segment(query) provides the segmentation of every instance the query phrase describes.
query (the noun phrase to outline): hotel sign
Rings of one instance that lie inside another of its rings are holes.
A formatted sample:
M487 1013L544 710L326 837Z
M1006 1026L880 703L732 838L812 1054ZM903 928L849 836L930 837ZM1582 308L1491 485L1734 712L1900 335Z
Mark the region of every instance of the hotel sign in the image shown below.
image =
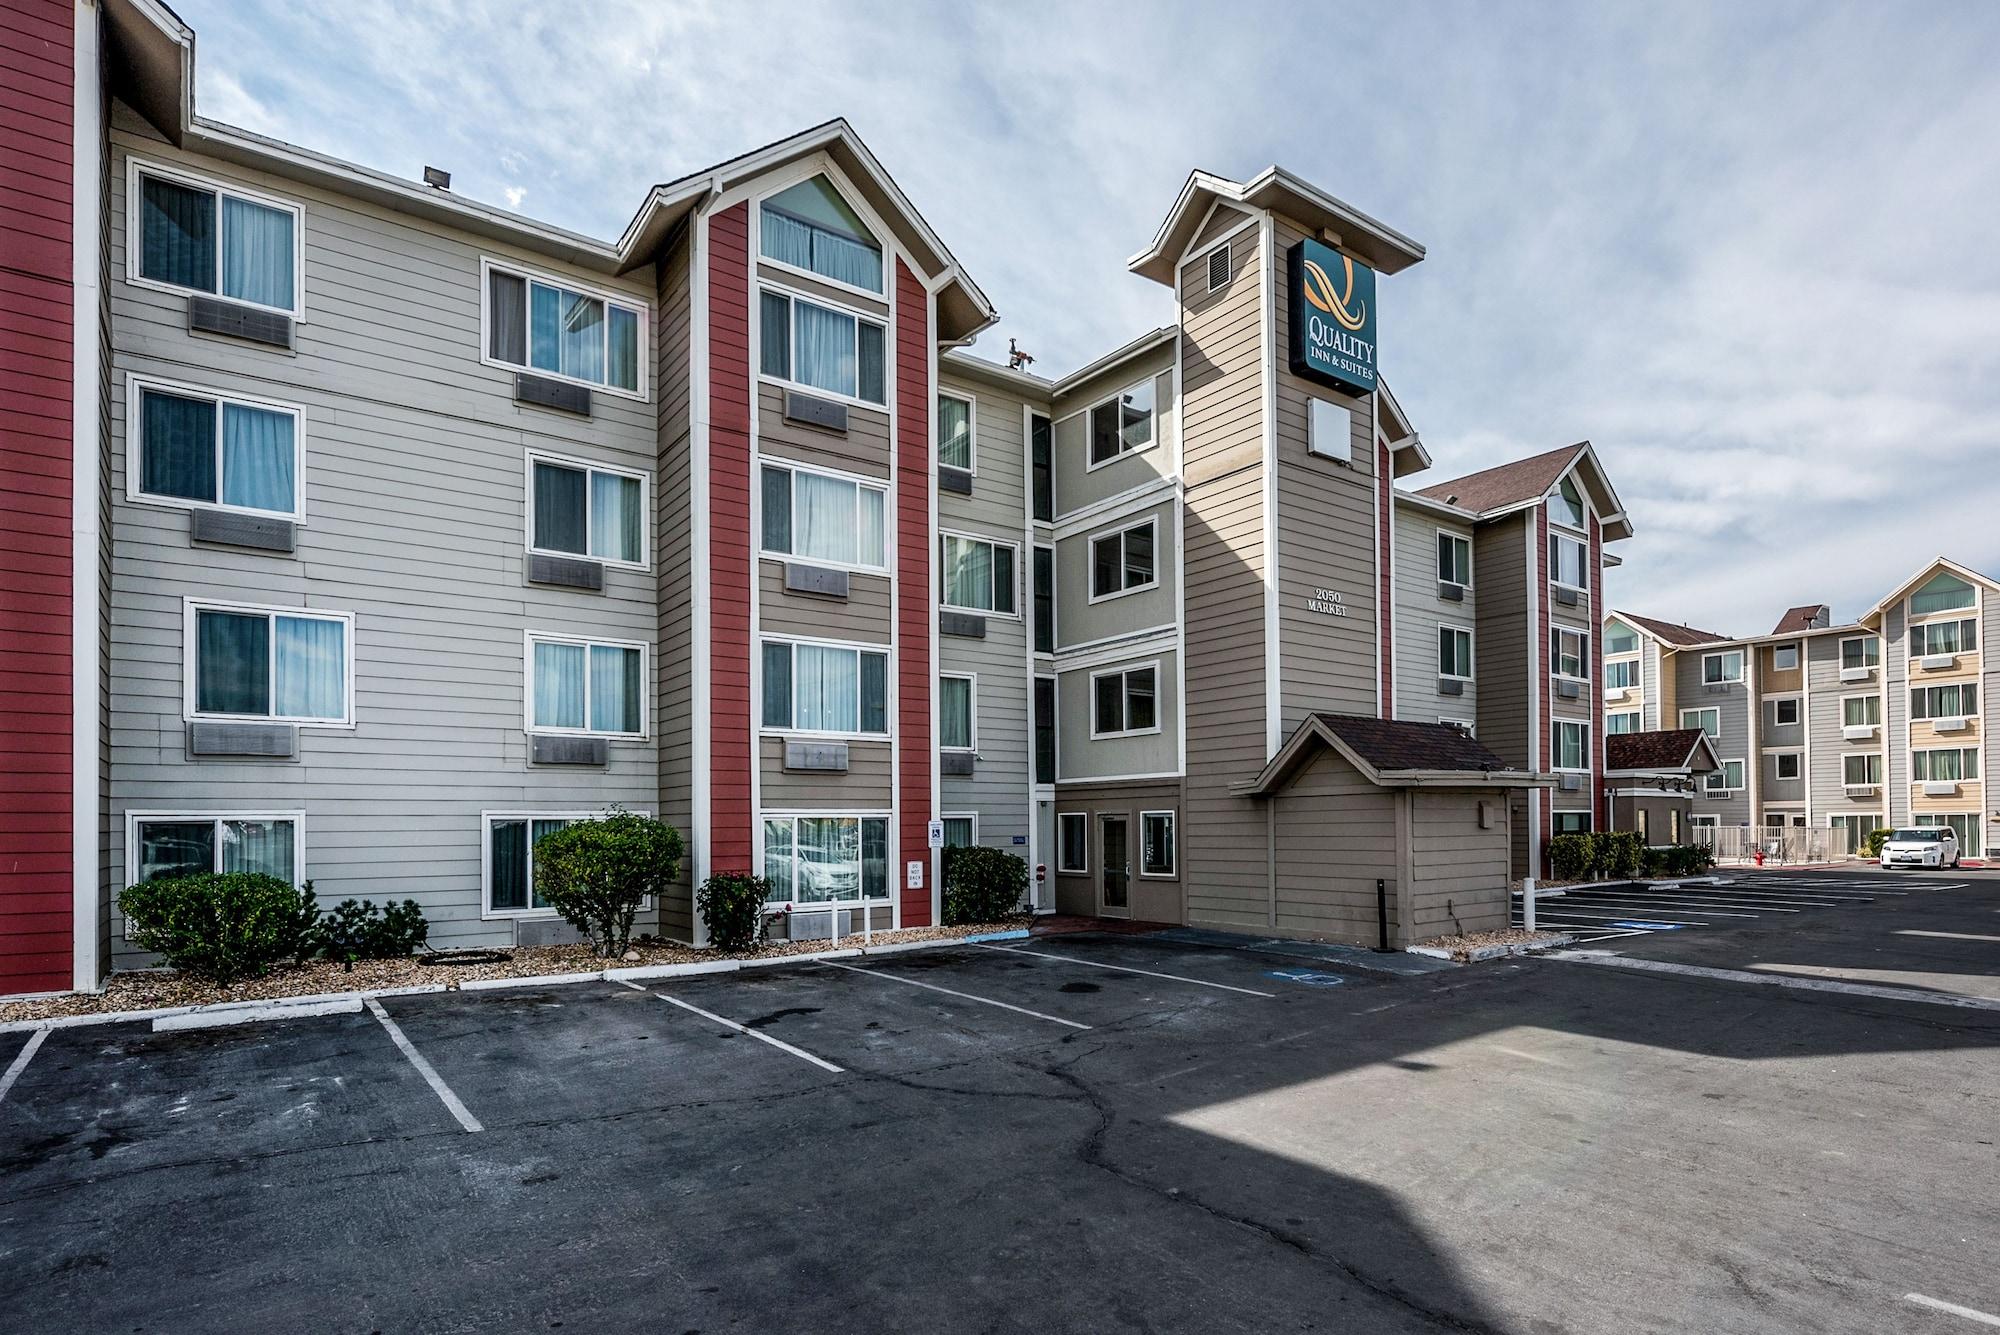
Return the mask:
M1373 392L1377 384L1375 286L1375 271L1316 240L1306 239L1293 246L1289 253L1290 281L1290 365L1295 374L1322 381L1352 395Z

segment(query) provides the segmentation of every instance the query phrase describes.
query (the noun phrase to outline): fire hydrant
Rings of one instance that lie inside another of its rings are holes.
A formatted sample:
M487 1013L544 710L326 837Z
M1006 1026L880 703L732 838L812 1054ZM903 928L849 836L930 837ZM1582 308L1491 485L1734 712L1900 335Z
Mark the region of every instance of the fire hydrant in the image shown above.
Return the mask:
M1764 864L1764 850L1760 847L1754 851L1754 862L1757 867L1762 867Z

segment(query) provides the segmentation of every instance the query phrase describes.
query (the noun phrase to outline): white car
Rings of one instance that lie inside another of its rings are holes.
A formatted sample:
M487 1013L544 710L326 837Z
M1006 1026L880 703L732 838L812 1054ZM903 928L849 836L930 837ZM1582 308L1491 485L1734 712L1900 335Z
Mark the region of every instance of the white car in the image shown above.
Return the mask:
M1959 848L1954 831L1948 826L1896 829L1882 845L1880 864L1883 868L1902 867L1956 868L1959 864Z

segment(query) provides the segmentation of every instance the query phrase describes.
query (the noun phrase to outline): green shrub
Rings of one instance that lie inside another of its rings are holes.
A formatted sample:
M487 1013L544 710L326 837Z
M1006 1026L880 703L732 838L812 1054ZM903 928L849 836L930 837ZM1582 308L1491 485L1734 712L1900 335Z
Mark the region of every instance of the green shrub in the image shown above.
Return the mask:
M128 941L161 955L170 966L224 985L261 975L277 962L305 957L312 952L318 911L311 881L300 887L261 872L201 873L153 880L126 888L118 897Z
M677 830L663 822L616 808L603 818L578 821L542 836L534 845L536 887L543 899L571 924L588 935L595 954L602 959L620 956L629 948L632 923L644 898L662 893L678 874L684 844Z
M703 882L696 895L696 907L706 927L710 944L718 950L738 952L751 950L764 941L770 917L766 907L770 891L769 882L763 877L737 871L713 874Z
M419 905L413 900L386 902L379 910L372 901L347 899L321 918L315 928L314 943L320 956L350 966L357 959L387 959L408 957L427 940L428 923Z
M1582 881L1590 876L1594 859L1594 847L1591 834L1568 833L1555 836L1550 842L1549 855L1552 878L1559 881Z
M1645 849L1642 862L1643 875L1662 877L1693 876L1707 872L1713 865L1712 851L1704 844L1680 844Z
M1873 859L1879 859L1884 845L1893 831L1886 827L1871 830L1866 834L1865 848L1866 856Z
M1643 847L1636 833L1629 831L1605 831L1596 836L1594 875L1600 879L1627 880L1639 874Z
M942 894L944 923L950 925L997 922L1017 912L1029 888L1029 870L1025 861L1005 850L982 846L955 846L944 849Z

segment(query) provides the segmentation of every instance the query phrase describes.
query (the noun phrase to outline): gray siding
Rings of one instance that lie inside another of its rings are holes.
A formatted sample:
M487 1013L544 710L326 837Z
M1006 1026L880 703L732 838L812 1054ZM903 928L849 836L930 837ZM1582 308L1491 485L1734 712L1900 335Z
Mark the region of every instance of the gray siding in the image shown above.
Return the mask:
M1062 912L1096 914L1103 884L1101 817L1118 814L1127 818L1131 873L1128 889L1131 918L1144 921L1181 922L1184 918L1183 884L1179 872L1185 838L1180 819L1181 791L1178 781L1106 785L1064 784L1051 812L1082 813L1089 817L1090 841L1088 871L1081 875L1056 873L1054 845L1051 841L1047 859L1054 884L1055 906ZM1141 813L1162 810L1176 812L1176 874L1168 878L1141 875Z
M1807 638L1805 656L1810 709L1807 720L1809 782L1813 825L1826 826L1834 815L1882 815L1885 801L1881 795L1851 796L1844 789L1844 755L1882 750L1884 729L1879 726L1871 738L1849 741L1844 738L1844 697L1852 695L1881 695L1881 669L1864 682L1840 682L1840 635L1827 635Z
M1169 629L1177 624L1179 560L1175 502L1170 491L1158 504L1093 526L1080 533L1058 539L1056 546L1057 600L1057 649L1101 641L1149 630ZM1092 576L1092 540L1145 524L1151 518L1154 527L1156 586L1091 602Z
M1380 939L1376 880L1385 880L1392 934L1399 920L1401 884L1395 792L1375 787L1330 750L1324 750L1301 771L1281 795L1271 798L1258 815L1269 813L1270 862L1275 874L1275 891L1268 904L1258 906L1265 920L1254 924L1284 936L1307 937L1372 947Z
M1175 408L1172 366L1173 346L1170 342L1079 383L1053 399L1052 418L1057 518L1169 475L1173 472ZM1088 410L1094 405L1150 377L1154 381L1156 419L1154 445L1133 451L1092 469L1089 460Z
M1172 774L1178 770L1180 711L1177 656L1170 647L1142 652L1113 662L1062 670L1058 674L1058 782ZM1157 709L1160 726L1157 733L1092 739L1092 675L1156 663L1158 667Z
M891 744L887 741L848 740L849 768L845 773L787 773L784 769L785 738L766 735L759 739L761 810L770 811L803 809L839 812L886 812L891 807Z
M848 428L841 433L786 420L783 411L785 389L761 382L758 386L757 448L760 455L809 464L826 469L882 479L890 477L889 419L886 412L848 405Z
M850 572L848 597L844 600L808 594L788 593L785 588L785 561L773 558L758 558L758 577L760 626L763 633L818 639L841 640L886 646L890 643L891 619L891 584L889 576Z
M1437 534L1441 528L1472 541L1472 528L1451 523L1414 507L1398 505L1395 511L1395 665L1396 717L1430 723L1444 716L1478 723L1478 681L1481 651L1477 629L1481 573L1475 564L1462 602L1448 602L1439 597ZM1474 631L1473 657L1474 681L1464 683L1461 696L1439 694L1439 624L1444 623Z
M1718 761L1743 760L1745 787L1727 795L1710 794L1705 788L1696 793L1693 810L1697 814L1717 816L1722 827L1746 825L1753 821L1750 790L1758 758L1751 726L1751 689L1745 681L1712 688L1702 681L1703 650L1686 650L1673 655L1677 711L1716 708L1719 712L1720 734L1713 739ZM1671 726L1680 726L1678 712Z
M1508 799L1506 792L1483 794L1431 790L1409 791L1411 835L1409 878L1414 938L1420 940L1443 934L1504 930L1508 925L1509 868L1507 822L1499 818L1482 830L1479 821L1479 805L1487 801L1504 813Z

